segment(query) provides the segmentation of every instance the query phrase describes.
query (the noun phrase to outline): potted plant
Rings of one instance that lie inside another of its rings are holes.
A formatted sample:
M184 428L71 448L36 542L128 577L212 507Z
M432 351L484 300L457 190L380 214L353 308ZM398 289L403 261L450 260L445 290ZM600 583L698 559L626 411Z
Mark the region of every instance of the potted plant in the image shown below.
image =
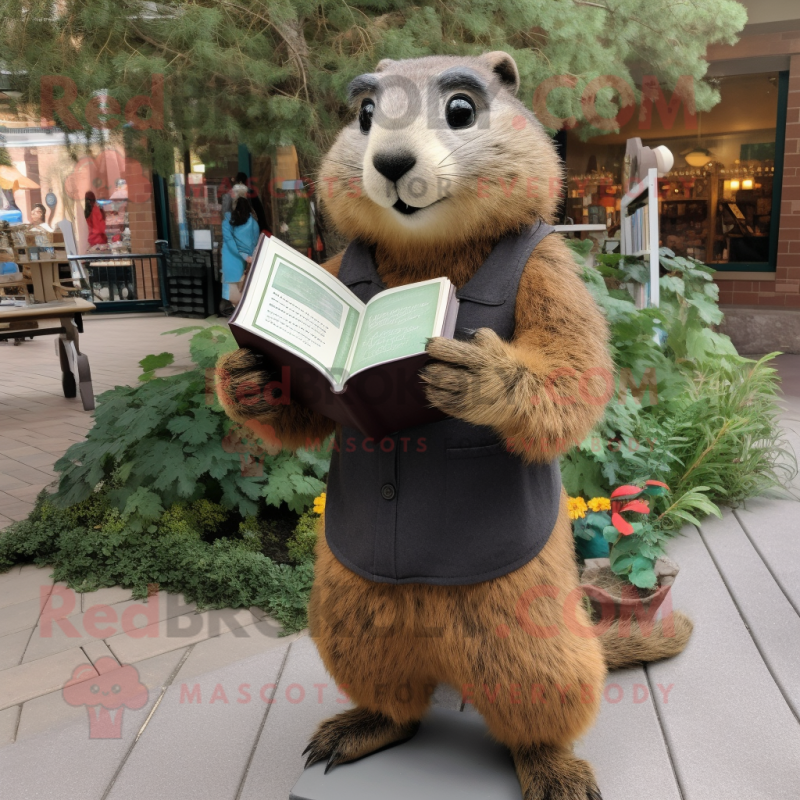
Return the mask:
M652 615L665 600L678 573L678 566L665 557L666 532L649 518L651 507L648 499L666 495L670 488L661 481L647 480L643 487L628 485L619 487L612 492L610 498L596 497L586 501L581 498L569 498L569 504L577 552L585 560L581 576L583 588L596 618L613 619L631 617L635 609L643 609L648 616Z

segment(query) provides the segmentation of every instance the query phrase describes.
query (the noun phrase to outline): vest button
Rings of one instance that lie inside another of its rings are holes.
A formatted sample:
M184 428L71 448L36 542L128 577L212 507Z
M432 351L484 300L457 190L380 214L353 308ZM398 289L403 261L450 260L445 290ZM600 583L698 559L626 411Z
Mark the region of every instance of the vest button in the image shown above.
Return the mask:
M381 493L382 497L386 500L392 500L395 496L396 492L395 488L392 484L388 483L383 485L381 489Z

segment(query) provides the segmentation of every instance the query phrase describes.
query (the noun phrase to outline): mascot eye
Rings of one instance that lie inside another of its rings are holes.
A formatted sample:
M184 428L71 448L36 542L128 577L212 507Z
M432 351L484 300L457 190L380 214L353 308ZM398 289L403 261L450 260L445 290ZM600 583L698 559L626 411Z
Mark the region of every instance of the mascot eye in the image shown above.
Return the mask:
M448 101L445 112L446 121L451 128L457 129L469 127L474 123L476 111L475 105L471 98L462 94L454 96Z
M367 134L371 128L373 115L375 109L374 102L369 99L364 99L362 102L359 114L359 121L360 129L363 134Z
M121 687L119 685L115 684L114 686L113 684L111 691L116 694L120 692L121 691Z
M92 693L98 693L99 691L99 686L95 684L90 687L91 694Z

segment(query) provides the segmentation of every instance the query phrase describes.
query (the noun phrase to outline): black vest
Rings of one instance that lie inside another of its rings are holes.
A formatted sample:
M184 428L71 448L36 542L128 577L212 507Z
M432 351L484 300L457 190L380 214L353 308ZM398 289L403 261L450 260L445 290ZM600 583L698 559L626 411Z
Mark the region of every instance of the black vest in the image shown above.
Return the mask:
M325 524L327 543L338 560L353 572L376 582L463 585L489 580L516 570L535 557L546 543L557 519L561 487L559 463L528 465L507 450L506 445L490 427L475 426L454 418L403 430L376 442L352 428L341 427L328 478ZM479 328L489 327L504 339L511 339L515 326L515 302L521 274L535 246L554 228L541 223L500 241L470 281L456 293L460 301L455 337L464 339ZM384 289L368 247L360 242L351 243L344 255L338 276L364 303Z

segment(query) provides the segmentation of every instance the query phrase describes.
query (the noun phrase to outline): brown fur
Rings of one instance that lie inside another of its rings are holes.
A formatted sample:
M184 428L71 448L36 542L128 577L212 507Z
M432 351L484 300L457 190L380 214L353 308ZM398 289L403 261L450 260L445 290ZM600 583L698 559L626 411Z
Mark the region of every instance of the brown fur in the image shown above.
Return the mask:
M597 714L607 669L674 655L686 646L692 623L675 613L675 637L667 637L660 623L647 637L636 627L625 637L615 625L599 638L591 634L580 596L570 521L564 500L548 545L530 563L501 578L469 586L393 585L370 582L348 570L334 558L320 530L314 583L309 610L310 630L328 670L356 703L358 708L323 723L311 741L311 759L342 763L405 737L426 711L435 685L444 681L464 692L485 718L493 736L510 747L526 800L573 800L600 797L589 765L572 755L571 744L591 726ZM433 58L383 64L378 72L393 72L421 83L455 65L471 67L491 83L500 74L507 83L493 96L491 128L464 133L464 145L448 133L435 146L448 145L445 160L437 165L438 150L417 168L431 179L443 162L456 181L453 195L407 220L391 209L380 195L380 177L371 171L371 148L396 141L385 131L364 136L355 122L345 128L322 166L330 191L322 196L329 216L344 234L373 244L378 272L388 287L444 276L462 287L479 268L497 240L539 219L551 220L557 198L547 189L560 179L560 167L551 143L531 114L512 97L514 74L507 55L497 53L474 59ZM516 331L510 342L484 328L469 342L433 339L428 348L435 361L424 370L429 401L453 416L492 428L526 461L550 461L582 439L600 418L613 383L606 322L587 291L568 248L557 235L549 235L534 251L524 269L515 305ZM333 431L334 425L315 413L292 406L244 403L236 392L249 381L261 387L275 376L263 358L240 350L220 361L219 394L230 416L240 421L256 418L273 427L286 446L297 446ZM413 126L397 135L399 145L432 139L428 130ZM479 197L471 181L485 175L497 180ZM347 180L361 175L367 192L347 192ZM552 587L553 596L531 597L538 587ZM340 256L324 265L337 275ZM529 189L532 175L539 188Z

